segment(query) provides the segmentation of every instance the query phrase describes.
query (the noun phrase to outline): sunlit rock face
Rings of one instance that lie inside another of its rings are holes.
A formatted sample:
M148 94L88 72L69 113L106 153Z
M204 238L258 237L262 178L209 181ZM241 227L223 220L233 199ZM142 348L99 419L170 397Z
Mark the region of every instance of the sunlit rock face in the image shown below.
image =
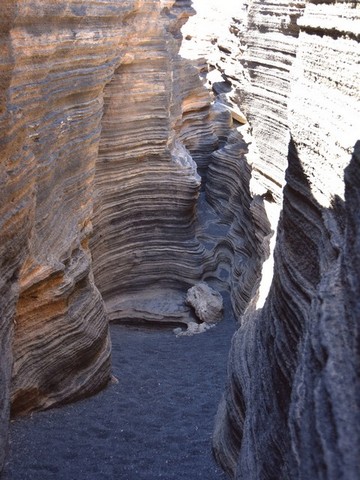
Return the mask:
M239 61L241 57L237 35L239 19L244 17L241 1L235 5L232 1L219 2L212 0L205 3L200 0L196 0L192 3L198 14L190 19L183 29L184 38L180 52L195 65L205 85L209 91L212 102L211 108L212 126L218 138L217 148L208 154L193 155L203 179L204 193L198 204L198 237L206 247L206 254L203 264L204 268L203 279L212 281L218 288L229 288L233 308L238 319L247 308L252 308L256 302L262 263L269 255L269 241L273 234L266 210L266 190L261 189L261 193L252 195L251 186L253 175L252 161L250 156L253 139L249 136L247 120L239 108L239 88L244 69Z
M274 61L272 50L283 56L280 46L287 52L290 40L292 46L291 65L283 71L287 99L280 109L284 118L282 133L289 136L285 155L278 147L283 122L278 122L276 131L267 128L267 149L273 148L287 165L283 205L277 236L273 282L264 307L243 317L230 352L228 386L218 412L214 440L214 454L233 479L318 479L339 478L354 479L358 477L360 437L359 426L360 399L358 311L358 254L354 250L359 241L358 223L360 219L355 205L360 193L357 119L359 115L358 71L355 67L358 60L358 36L359 9L350 2L334 3L310 2L304 5L275 4L292 9L298 31L296 35L281 15L265 15L275 6L254 2L249 5L249 19L258 19L246 56L248 65L256 82L272 71L263 66ZM260 154L262 149L258 139L259 130L269 123L255 124L263 117L273 118L274 103L268 96L274 86L270 81L268 88L256 86L262 108L254 96L254 117L251 102L246 106ZM269 37L266 48L261 50L265 62L251 61L251 50L269 31L269 20L275 38L274 44Z
M127 44L125 57L105 91L105 103L99 154L96 169L95 215L94 220L95 230L92 244L96 282L105 300L111 320L144 321L178 321L188 316L180 294L199 277L203 251L195 238L194 221L195 202L199 194L200 182L195 163L179 136L185 118L193 111L204 109L206 118L209 102L208 94L202 87L195 70L178 56L180 41L180 27L192 11L189 2L158 2L148 1L137 16L137 20ZM210 135L210 144L214 141Z
M194 0L194 6L201 12L185 28L186 35L182 49L185 55L196 58L200 53L204 60L200 64L207 86L212 89L218 100L228 106L236 119L250 122L251 141L246 158L252 168L251 181L251 190L253 195L271 195L272 199L280 204L285 173L287 149L289 138L287 107L290 88L289 73L294 58L298 31L296 20L301 13L300 4L277 0L271 3L239 1L235 4L229 0L221 2L211 0L205 4L199 0Z
M2 161L1 244L1 309L2 315L1 412L5 439L11 389L13 415L72 401L95 392L108 382L110 369L107 320L189 322L194 318L184 302L187 289L204 278L228 289L230 268L243 273L234 259L236 233L232 228L232 213L224 224L221 220L221 211L235 195L236 184L227 191L218 208L205 201L205 183L210 159L214 165L225 155L241 155L246 146L232 129L231 113L220 106L211 107L211 97L199 78L197 69L178 55L181 38L180 28L192 12L189 1L76 2L7 2L1 22L2 30L1 122ZM238 255L252 257L244 243ZM246 181L246 204L251 202ZM212 238L214 224L217 229L216 239ZM232 147L222 153L228 142ZM203 186L198 171L203 175Z
M93 280L89 242L92 228L93 184L103 110L103 90L121 61L122 55L121 43L125 41L131 26L125 27L128 16L134 12L134 1L117 2L39 1L5 1L1 4L1 71L0 82L1 202L0 259L1 319L1 416L0 455L2 459L9 405L11 368L13 368L12 405L14 414L65 402L94 392L107 383L110 370L110 348L103 302ZM12 340L13 324L15 332Z

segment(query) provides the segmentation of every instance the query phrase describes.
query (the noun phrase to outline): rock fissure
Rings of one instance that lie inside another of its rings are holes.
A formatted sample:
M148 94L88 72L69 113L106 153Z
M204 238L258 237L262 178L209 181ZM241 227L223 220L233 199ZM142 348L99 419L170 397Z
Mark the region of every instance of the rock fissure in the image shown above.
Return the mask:
M0 467L4 460L10 405L14 415L59 405L96 393L110 381L110 344L108 321L132 324L187 326L188 331L177 331L179 337L208 330L194 318L193 306L201 322L212 324L220 317L220 294L202 293L209 302L205 305L197 293L185 304L186 291L206 284L228 296L239 326L230 349L227 386L217 414L213 446L216 459L232 478L250 480L340 478L355 480L360 470L357 453L360 449L359 310L359 218L357 204L360 189L357 120L359 116L359 9L354 2L284 0L237 2L198 1L182 0L77 1L5 0L0 21L0 316L0 426Z

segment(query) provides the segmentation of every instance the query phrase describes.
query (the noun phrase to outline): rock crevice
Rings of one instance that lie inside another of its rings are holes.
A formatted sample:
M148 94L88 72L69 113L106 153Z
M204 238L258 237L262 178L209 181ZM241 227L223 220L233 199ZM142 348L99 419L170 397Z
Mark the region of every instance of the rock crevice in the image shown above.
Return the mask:
M194 13L190 0L59 1L29 0L3 0L0 22L0 359L0 467L4 459L10 404L14 415L73 401L100 390L110 379L110 347L108 321L169 323L195 325L193 314L184 301L187 289L204 280L218 291L228 291L240 327L234 337L229 359L229 380L216 421L214 448L217 459L231 477L247 479L356 478L359 436L358 271L358 243L359 158L356 125L359 114L358 30L359 10L353 2L285 1L252 1L228 8L217 3L211 28L199 43L191 23L180 51L183 26ZM215 27L223 14L228 31L223 38ZM194 44L203 57L195 59L192 48Z

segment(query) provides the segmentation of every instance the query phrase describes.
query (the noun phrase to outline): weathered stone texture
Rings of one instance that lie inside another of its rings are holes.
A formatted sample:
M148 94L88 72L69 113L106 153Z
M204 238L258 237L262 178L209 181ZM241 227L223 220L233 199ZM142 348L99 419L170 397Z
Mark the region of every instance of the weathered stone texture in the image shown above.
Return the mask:
M32 167L33 157L31 153L21 151L21 146L26 136L23 126L18 122L18 111L7 109L7 96L12 77L14 67L10 34L14 21L14 11L13 4L3 9L0 20L0 153L0 282L0 430L0 470L4 459L4 452L7 436L7 428L9 413L10 386L12 363L12 350L13 320L19 291L17 281L19 271L27 253L27 241L31 219L33 213L32 204L34 184L34 171Z
M204 281L195 285L188 290L186 298L186 303L194 308L196 315L199 320L208 324L214 324L220 321L223 315L223 300L221 294L207 285Z
M193 319L184 302L186 289L199 281L207 281L218 289L230 289L234 310L241 323L230 352L228 388L219 410L215 436L215 456L234 479L355 479L357 471L359 393L358 315L359 311L358 150L346 170L345 194L342 172L349 163L357 137L356 126L359 116L358 26L359 8L353 2L250 2L248 10L242 2L234 15L224 12L232 24L225 40L208 33L203 52L205 59L191 63L179 57L180 28L192 12L190 0L59 1L51 0L2 0L0 20L0 358L0 466L3 459L11 389L14 414L55 405L95 392L108 381L110 352L105 305L111 320L189 322ZM278 230L273 283L264 307L255 311L262 262L269 254L272 206L281 204L285 168L288 164L283 210ZM246 126L239 105L251 123L251 130ZM211 91L204 89L199 73Z
M17 2L15 23L10 32L13 68L11 81L7 93L7 110L17 114L17 124L23 131L23 138L10 155L27 155L36 180L36 192L32 200L33 217L28 234L28 254L20 273L20 298L18 303L14 344L14 361L12 393L14 413L51 405L95 391L105 384L109 376L109 342L103 303L93 281L88 243L91 231L93 183L103 109L102 94L121 58L120 44L126 37L127 30L122 24L134 8L133 2L89 2L81 5L76 2Z
M184 302L185 291L205 274L215 277L218 266L201 238L202 226L198 224L196 203L201 184L194 159L205 173L210 156L228 137L231 125L229 114L211 107L211 99L198 77L196 69L178 55L181 38L180 28L192 12L189 0L156 2L152 0L61 2L39 1L6 2L2 19L1 111L2 177L1 228L2 357L1 370L4 441L9 408L10 376L12 368L12 409L14 415L67 402L95 392L108 381L110 348L104 304L105 299L110 319L188 322L194 317ZM13 324L15 332L11 348Z
M120 45L126 37L125 19L134 9L134 2L98 2L10 1L1 2L0 31L0 115L1 173L0 230L1 402L0 464L2 460L9 406L10 376L13 365L12 397L14 414L71 400L96 391L108 381L110 348L103 302L93 280L88 242L91 234L93 183L103 109L102 95L105 84L109 82L123 54ZM11 343L13 323L15 327L13 349Z
M229 383L217 416L214 446L216 457L233 479L357 479L359 474L359 399L360 387L359 370L358 289L357 254L353 250L358 243L357 210L354 206L359 194L358 171L358 152L351 158L358 135L356 120L359 116L359 98L358 42L359 9L350 2L334 3L311 2L305 5L290 5L299 26L298 40L292 39L292 60L288 70L284 72L287 100L278 107L285 120L283 128L290 136L286 156L278 152L288 163L282 212L277 235L274 276L269 295L263 308L244 316L239 330L234 338L229 360ZM274 22L276 43L268 42L269 54L264 53L265 61L272 62L272 49L279 50L281 43L288 46L289 36L286 23L275 15L259 25L260 33L252 39L254 45L269 29L268 21ZM268 12L269 4L250 4L249 16ZM277 147L278 133L267 129L267 148ZM253 75L255 79L270 74L255 61ZM272 117L274 103L264 101L262 115ZM255 123L257 104L254 100L255 116L248 116ZM263 93L259 90L260 97L268 97L268 89ZM349 162L345 172L345 196L343 173ZM258 138L255 127L253 133Z
M160 298L172 300L171 289L178 290L191 283L198 277L201 258L200 244L195 240L193 223L194 207L200 185L200 178L196 172L196 165L178 137L175 126L186 113L182 107L188 95L187 90L199 82L194 71L188 71L178 54L179 42L174 32L178 33L178 24L184 16L184 10L175 2L160 3L151 1L146 3L138 17L136 26L129 39L124 60L105 91L105 109L96 175L95 235L92 240L96 282L105 299L111 319L158 320L165 314L160 307ZM192 108L207 107L209 101L205 91L196 101ZM159 304L154 306L154 297L159 299ZM184 8L191 2L182 2ZM183 77L189 73L189 82ZM174 311L175 322L179 312Z
M250 3L245 21L247 30L238 33L241 47L244 51L240 58L244 68L244 75L239 96L241 107L251 124L254 142L252 155L253 165L253 174L252 187L255 193L271 192L274 198L279 202L281 198L282 188L284 184L284 174L286 167L286 158L289 139L287 105L291 86L289 73L295 56L298 32L297 18L302 14L301 2L295 3L285 0L277 0L273 2L254 1Z
M235 181L224 191L228 193L212 205L207 185L211 165L218 164L219 180L213 179L214 188L223 188L231 169L244 168L241 158L246 147L240 135L232 137L232 115L221 103L211 104L211 97L200 81L197 69L178 55L180 45L178 27L191 12L188 2L161 4L148 2L138 15L137 27L129 38L124 59L105 91L105 104L98 161L96 168L95 233L92 243L96 283L105 299L110 319L121 321L144 321L189 322L192 318L183 301L187 288L205 277L228 289L229 274L238 285L237 293L240 297L247 288L251 292L259 270L258 242L253 228L250 235L253 245L236 247L236 232L232 231L233 217L240 221L238 198L240 188ZM250 259L253 267L248 276L244 259ZM208 201L203 200L204 194L200 194L200 180L197 169L202 178L202 187ZM245 193L247 202L243 209L249 209L251 201L249 194ZM244 309L251 294L247 293L240 308ZM210 228L222 222L228 224L216 230ZM249 185L244 180L245 192L249 192ZM229 208L239 212L229 214Z
M252 166L252 146L254 139L248 135L248 125L240 126L244 119L239 109L240 86L244 80L244 69L240 62L241 56L237 34L243 26L239 19L244 17L244 6L240 1L236 6L231 2L220 3L215 0L210 0L205 4L200 0L194 0L194 6L200 14L192 18L184 28L185 39L180 52L195 63L214 101L211 110L213 130L218 139L216 147L207 154L197 155L192 153L202 175L206 201L200 200L197 230L199 238L206 248L203 279L210 280L220 289L229 288L233 307L237 317L243 314L246 308L252 308L256 302L262 262L269 256L269 242L272 235L271 225L267 217L267 189L262 185L258 190L260 194L251 194L252 184L256 172ZM204 215L204 206L210 214ZM273 201L271 193L269 199ZM202 58L196 58L200 54Z

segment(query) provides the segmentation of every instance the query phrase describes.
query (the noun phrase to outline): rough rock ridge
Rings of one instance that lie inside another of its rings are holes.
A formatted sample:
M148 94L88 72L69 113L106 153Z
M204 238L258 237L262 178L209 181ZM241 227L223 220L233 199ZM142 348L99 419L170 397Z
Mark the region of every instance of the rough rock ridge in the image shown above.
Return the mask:
M359 475L360 430L359 326L358 309L359 294L358 253L354 250L359 241L357 200L359 196L359 162L357 121L360 112L358 54L359 7L352 2L267 3L254 1L249 4L247 28L252 37L245 55L249 70L251 86L246 94L246 112L252 124L254 137L263 160L275 148L275 157L281 157L281 165L287 164L282 210L277 236L273 282L264 307L242 317L240 327L233 340L229 361L228 385L218 412L214 438L214 453L232 479L356 479ZM284 87L275 86L275 94L285 98L276 100L272 88L281 79L273 70L275 63L286 56L291 60L281 69ZM273 75L273 81L264 82L267 75ZM259 121L268 115L269 121ZM271 191L277 196L275 186Z

